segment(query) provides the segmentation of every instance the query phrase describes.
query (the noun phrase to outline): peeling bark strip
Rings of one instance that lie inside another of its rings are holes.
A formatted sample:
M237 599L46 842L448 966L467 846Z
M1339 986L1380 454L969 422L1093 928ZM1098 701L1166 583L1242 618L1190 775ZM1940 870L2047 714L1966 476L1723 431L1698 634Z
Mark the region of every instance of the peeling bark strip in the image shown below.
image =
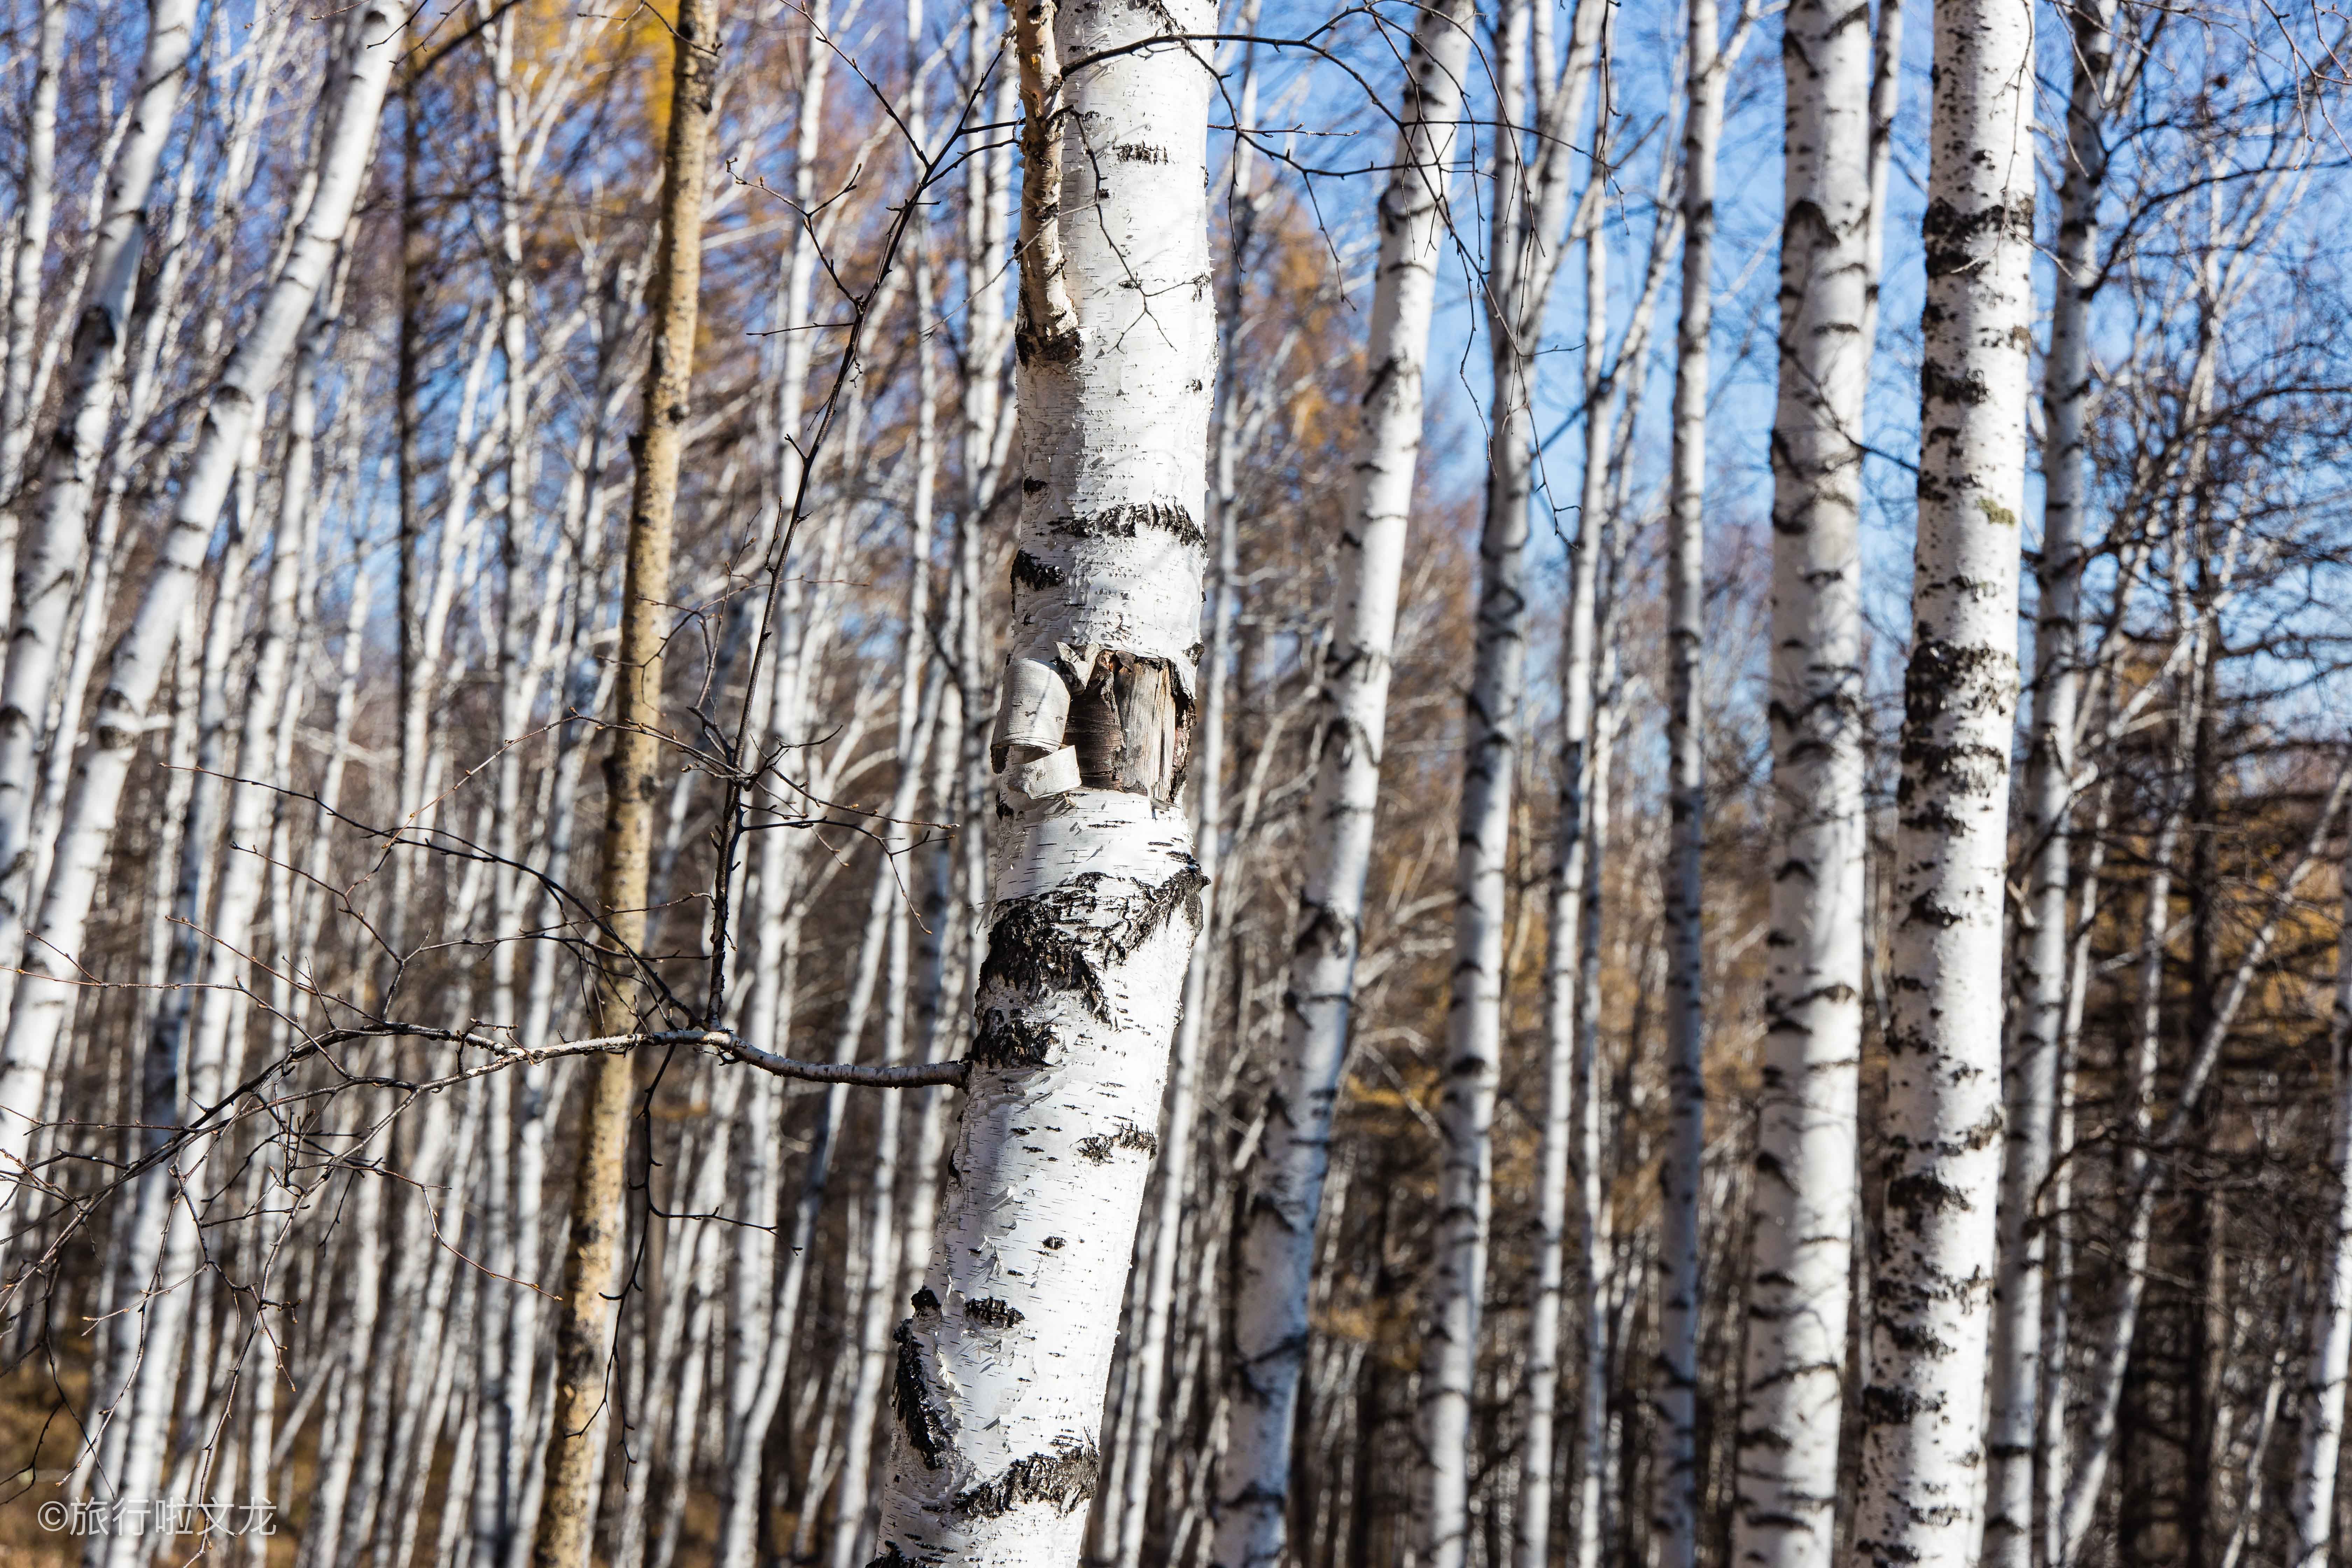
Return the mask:
M1906 676L1895 865L1885 1156L1886 1213L1876 1252L1855 1557L1882 1565L1958 1564L1975 1559L1986 1457L1981 1442L2001 1140L2002 926L2009 762L2017 683L2015 626L2031 312L2032 155L2023 121L2032 16L2021 0L1953 0L1935 9L1936 65L1926 246L1913 652Z
M1013 574L1005 703L992 746L999 776L987 952L977 971L971 1064L923 1289L898 1338L898 1414L876 1552L879 1563L1075 1565L1097 1480L1100 1413L1149 1163L1148 1153L1204 883L1177 799L1187 763L1204 561L1200 527L1214 341L1206 226L1206 130L1213 78L1192 47L1152 39L1215 30L1209 0L1023 0L1013 17L1024 118L1017 352L1022 518ZM1094 60L1064 81L1061 61Z
M1779 387L1770 454L1774 474L1771 662L1768 708L1774 757L1770 906L1763 1079L1749 1217L1754 1238L1738 1446L1732 1559L1767 1568L1824 1568L1832 1561L1854 1204L1864 918L1864 708L1859 532L1862 417L1871 346L1868 176L1871 42L1865 9L1823 0L1794 0L1784 22L1786 211L1780 259Z

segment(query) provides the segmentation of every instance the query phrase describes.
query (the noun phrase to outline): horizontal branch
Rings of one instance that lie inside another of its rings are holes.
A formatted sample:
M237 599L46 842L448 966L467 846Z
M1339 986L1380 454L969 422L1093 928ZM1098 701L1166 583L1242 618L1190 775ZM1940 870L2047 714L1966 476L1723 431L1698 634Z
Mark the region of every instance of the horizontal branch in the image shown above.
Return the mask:
M483 1032L391 1025L338 1031L319 1044L342 1038L405 1035L478 1047L493 1053L491 1059L441 1078L420 1081L396 1079L372 1075L345 1074L344 1082L417 1092L436 1092L512 1066L538 1064L570 1057L620 1053L648 1046L682 1045L707 1047L725 1058L786 1078L815 1082L874 1088L961 1087L968 1076L969 1063L958 1060L872 1066L804 1061L780 1056L751 1045L729 1030L695 1028L605 1036L561 1042L528 1050L513 1047Z
M936 1086L961 1087L969 1075L969 1061L956 1060L873 1066L842 1063L816 1063L786 1058L752 1047L722 1031L713 1031L704 1040L722 1054L781 1076L811 1081L877 1088L905 1088Z

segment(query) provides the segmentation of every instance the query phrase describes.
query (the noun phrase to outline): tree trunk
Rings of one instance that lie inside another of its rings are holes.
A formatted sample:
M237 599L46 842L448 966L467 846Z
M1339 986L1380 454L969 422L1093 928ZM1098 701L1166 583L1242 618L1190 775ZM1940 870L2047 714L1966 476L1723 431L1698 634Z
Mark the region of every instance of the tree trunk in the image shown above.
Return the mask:
M1176 799L1185 762L1199 631L1204 450L1214 341L1203 190L1211 76L1188 47L1151 46L1154 37L1213 29L1211 8L1187 0L1157 11L1015 12L1024 113L1019 373L1024 472L1006 696L997 734L1006 767L987 958L977 975L976 1033L931 1268L898 1335L898 1429L885 1491L879 1552L886 1561L1075 1563L1099 1467L1097 1430L1159 1110L1171 1023L1199 921L1200 878ZM1063 81L1058 60L1088 61Z
M714 8L705 0L681 0L673 35L672 110L666 146L659 252L646 306L654 320L628 538L598 898L614 952L600 969L592 1004L594 1030L603 1035L624 1035L638 1027L637 952L644 942L652 811L660 750L662 649L674 613L667 603L677 480L690 397L700 268L704 167L719 40ZM583 1129L557 1322L555 1403L532 1552L533 1568L585 1568L593 1532L592 1493L608 1426L600 1431L621 1232L625 1151L634 1090L633 1058L620 1053L597 1058Z
M2348 1366L2352 1366L2352 854L2347 854L2341 878L2345 909L2339 930L2336 998L2330 1035L2336 1089L2329 1166L2338 1190L2333 1231L2326 1237L2317 1275L2319 1292L2309 1331L2309 1352L2304 1390L2300 1458L2292 1488L2289 1512L2294 1532L2292 1568L2326 1568L2335 1511L2335 1497L2346 1413L2345 1392Z
M2045 488L2035 637L2034 709L2025 789L2030 917L2021 945L2014 1035L2004 1084L2005 1132L1986 1455L1988 1469L1983 1559L1987 1568L2032 1568L2034 1462L2048 1247L2043 1221L2035 1214L2050 1171L2074 933L2067 916L2074 838L2070 826L2082 679L2079 604L2086 478L2085 429L2090 402L2090 313L2097 264L2097 210L2105 173L2103 96L2113 50L2114 0L2084 0L2071 8L2074 78L2067 112L2067 160L2061 191L2055 295L2043 388Z
M1574 1568L1600 1568L1606 1526L1605 1471L1610 1461L1608 1362L1611 1247L1599 1037L1600 891L1607 808L1598 698L1602 694L1601 569L1614 532L1608 475L1615 379L1608 364L1609 308L1607 224L1600 205L1610 180L1606 89L1585 196L1584 456L1577 531L1570 543L1570 592L1563 636L1561 735L1556 846L1547 890L1549 918L1545 987L1547 1066L1565 1058L1568 1068L1564 1128L1554 1099L1547 1101L1545 1152L1562 1130L1567 1133L1567 1170L1575 1209L1574 1256L1564 1276L1577 1319L1578 1421L1569 1475ZM1556 1313L1543 1272L1538 1274L1537 1323L1549 1324Z
M129 133L115 153L74 334L58 423L43 462L38 501L15 548L15 604L5 673L0 673L0 953L13 960L23 939L26 910L43 891L25 879L38 745L67 623L93 485L123 364L131 306L147 236L146 207L185 79L196 8L194 0L152 0ZM0 1059L0 1171L21 1162L31 1119L37 1117L47 1055L25 1056L13 1044ZM0 973L0 997L10 997L22 980Z
M1862 688L1859 436L1867 376L1866 170L1869 45L1863 11L1801 0L1784 19L1786 216L1781 252L1779 395L1772 441L1774 551L1769 716L1774 752L1774 816L1763 1079L1749 1220L1752 1229L1732 1547L1735 1560L1779 1568L1822 1568L1831 1560L1852 1254L1864 918L1863 752L1867 727Z
M1473 15L1469 0L1448 0L1420 14L1410 59L1395 166L1380 203L1381 238L1367 353L1368 380L1352 439L1354 480L1339 546L1334 626L1319 673L1320 742L1308 818L1307 864L1296 921L1278 1075L1244 1223L1234 1321L1234 1405L1220 1476L1213 1558L1219 1568L1268 1568L1283 1552L1297 1384L1304 1363L1317 1220L1329 1155L1331 1119L1347 1051L1375 823L1397 609L1423 422L1424 370Z
M1855 1554L1878 1563L1959 1563L1974 1555L1981 1500L1984 1384L2000 1158L2000 1063L2003 915L2009 763L2016 689L2015 614L2031 321L2032 157L2022 142L2032 17L2011 0L1938 6L1928 204L1918 520L1895 853L1884 1223L1877 1243Z
M350 52L331 65L321 109L332 129L320 142L315 194L253 327L236 349L206 405L203 430L185 470L171 522L131 621L117 643L66 805L55 860L26 955L0 1071L0 1106L38 1106L39 1089L76 988L84 931L112 834L123 785L184 611L191 601L226 497L250 435L324 283L363 181L403 18L385 5L369 4L346 23ZM0 1129L0 1165L21 1159L29 1125L12 1117Z
M1496 137L1487 307L1493 405L1455 886L1454 992L1449 1009L1437 1275L1430 1294L1417 1422L1424 1468L1415 1492L1414 1550L1434 1568L1459 1568L1468 1547L1470 1408L1491 1196L1488 1137L1499 1053L1507 854L1514 774L1519 762L1526 612L1523 560L1533 487L1535 351L1564 242L1570 145L1579 129L1609 7L1579 5L1571 22L1571 47L1559 76L1531 107L1520 88L1530 54L1530 23L1549 26L1545 8L1512 6L1502 24L1503 132ZM1538 1343L1528 1357L1529 1430L1548 1440L1556 1375L1558 1296L1539 1272L1532 1315ZM1542 1560L1538 1542L1549 1526L1549 1453L1534 1454L1532 1441L1523 1468L1521 1561ZM1548 1105L1545 1162L1547 1192L1564 1183L1565 1107ZM1566 1216L1549 1208L1538 1218L1539 1266L1557 1279ZM1539 130L1532 157L1517 128L1532 120ZM1552 910L1576 906L1554 879ZM1549 1042L1557 1063L1569 1040L1555 1031ZM1580 744L1572 716L1563 747ZM1548 1358L1539 1348L1547 1333L1555 1348Z
M43 0L26 135L25 164L19 188L5 325L5 379L0 379L0 504L7 507L5 547L0 553L0 581L13 580L16 522L14 503L32 432L36 339L43 272L54 209L57 110L68 20L65 0Z
M1720 46L1716 0L1690 0L1688 18L1686 107L1682 157L1684 241L1672 428L1667 572L1669 812L1671 826L1663 895L1667 958L1665 1012L1670 1131L1660 1166L1661 1215L1657 1388L1658 1483L1656 1515L1661 1568L1696 1568L1699 1514L1696 1406L1703 1289L1701 1273L1706 1085L1704 859L1706 787L1701 661L1704 645L1706 447L1713 298L1716 165L1728 75L1754 8L1745 8L1729 47Z

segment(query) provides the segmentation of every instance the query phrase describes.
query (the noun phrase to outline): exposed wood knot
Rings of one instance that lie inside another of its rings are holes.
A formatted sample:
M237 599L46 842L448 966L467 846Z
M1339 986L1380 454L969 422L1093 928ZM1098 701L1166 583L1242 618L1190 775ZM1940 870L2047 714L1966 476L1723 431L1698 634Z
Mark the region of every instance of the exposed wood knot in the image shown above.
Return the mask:
M1075 750L1083 785L1143 795L1166 804L1178 797L1188 764L1192 708L1168 660L1110 649L1096 656L1081 688L1073 695L1063 740Z

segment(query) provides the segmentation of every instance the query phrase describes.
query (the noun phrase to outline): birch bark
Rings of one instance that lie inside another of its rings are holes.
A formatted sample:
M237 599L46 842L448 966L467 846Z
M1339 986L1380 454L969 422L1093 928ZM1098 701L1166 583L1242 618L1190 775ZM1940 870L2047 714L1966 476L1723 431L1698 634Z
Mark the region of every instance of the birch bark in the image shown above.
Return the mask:
M2068 8L2074 69L2066 115L2066 161L2061 189L2054 300L2042 387L2044 501L2038 576L2032 728L2024 794L2030 915L2021 941L2012 1041L2004 1083L2005 1133L1986 1454L1988 1467L1983 1562L1990 1568L2032 1568L2033 1478L2048 1242L2037 1207L2050 1171L2073 943L2068 910L2074 838L2071 823L2083 678L2079 602L2086 490L2085 430L2091 399L2090 316L2097 268L2098 205L2105 171L2103 100L2113 55L2114 0L2078 0Z
M1706 1119L1704 890L1706 773L1700 666L1704 645L1706 443L1711 367L1716 167L1729 70L1755 9L1747 5L1729 46L1720 46L1716 0L1689 0L1686 101L1682 160L1684 234L1672 427L1667 565L1668 719L1670 840L1663 900L1667 936L1666 1024L1670 1127L1660 1171L1662 1228L1656 1394L1659 1482L1656 1519L1663 1568L1694 1568L1698 1524L1696 1399L1702 1307L1701 1236Z
M1420 1466L1412 1534L1417 1556L1433 1568L1460 1568L1468 1559L1473 1397L1491 1221L1491 1124L1499 1071L1507 884L1513 787L1521 758L1527 599L1524 580L1531 475L1531 321L1519 307L1513 274L1530 268L1520 215L1526 201L1517 127L1525 118L1530 6L1512 5L1503 21L1490 268L1507 271L1487 285L1502 302L1488 310L1493 379L1489 479L1479 548L1479 573L1454 871L1454 959L1439 1108L1441 1172L1416 1413Z
M1226 207L1230 256L1223 272L1217 320L1219 368L1211 418L1212 481L1208 500L1214 554L1206 599L1197 764L1192 823L1204 890L1202 908L1203 938L1192 951L1176 1027L1152 1199L1140 1249L1143 1261L1129 1315L1139 1326L1125 1337L1125 1381L1110 1407L1122 1416L1113 1451L1115 1486L1098 1509L1097 1524L1118 1568L1138 1568L1143 1550L1158 1448L1184 1212L1192 1197L1202 1050L1219 963L1214 892L1223 871L1225 770L1234 628L1240 595L1237 465L1247 437L1234 347L1244 319L1243 298L1267 193L1258 185L1250 145L1237 139L1228 157ZM1244 124L1256 120L1259 81L1254 44L1243 45L1237 109ZM1257 31L1258 0L1244 0L1236 31L1246 36ZM1280 374L1282 356L1278 352L1259 374Z
M1523 559L1533 493L1535 353L1565 238L1570 145L1577 138L1609 7L1596 3L1575 8L1569 56L1558 78L1527 92L1531 52L1550 62L1548 32L1531 51L1530 29L1549 25L1547 8L1512 5L1503 17L1499 116L1486 286L1492 384L1487 480L1455 881L1454 979L1448 1016L1437 1272L1429 1300L1417 1432L1424 1464L1416 1494L1413 1542L1433 1568L1458 1568L1467 1552L1470 1413L1491 1201L1489 1131L1499 1053L1506 871L1513 779L1520 752L1526 604ZM1523 1462L1521 1561L1548 1525L1549 1457L1528 1454ZM1557 1377L1538 1349L1528 1358L1529 1429L1549 1433L1546 1406ZM1538 1221L1538 1258L1558 1258L1565 1215L1548 1207ZM1558 1305L1539 1278L1533 1310L1535 1334L1555 1333ZM1547 1160L1557 1164L1562 1140L1548 1127ZM1578 640L1577 589L1571 588L1570 643ZM1538 132L1531 149L1519 128L1531 122ZM1581 620L1590 647L1589 593Z
M131 623L117 643L69 793L38 921L29 939L0 1065L0 1107L33 1108L72 997L86 923L115 824L121 791L183 612L190 601L246 444L317 300L362 187L404 18L387 5L369 4L346 23L349 52L331 65L321 109L332 129L320 142L315 193L253 326L237 347L206 405L203 429L183 479L173 518ZM0 1129L0 1165L20 1161L29 1124L11 1116Z
M2310 1326L2307 1367L2302 1395L2301 1449L2289 1502L2293 1568L2326 1568L2335 1515L2336 1489L2345 1422L2347 1367L2352 1367L2352 853L2347 853L2341 876L2344 910L2339 931L2336 997L2330 1037L2336 1088L2329 1168L2338 1189L2336 1221L2325 1242L2318 1275L2319 1295Z
M1547 890L1549 913L1545 978L1545 1029L1549 1077L1543 1156L1549 1165L1565 1136L1566 1169L1575 1213L1572 1259L1552 1277L1538 1276L1536 1327L1549 1326L1559 1308L1545 1288L1564 1278L1576 1319L1579 1366L1576 1439L1569 1461L1574 1568L1599 1568L1606 1527L1604 1489L1610 1453L1607 1364L1611 1247L1597 1023L1601 859L1605 847L1606 792L1599 770L1605 714L1601 712L1601 569L1612 531L1607 468L1615 381L1608 366L1610 252L1601 205L1609 179L1605 96L1585 195L1584 461L1579 494L1579 526L1570 543L1570 595L1563 635L1561 733L1555 844ZM1553 1097L1561 1061L1567 1064L1565 1100ZM1539 1397L1551 1381L1530 1376Z
M1349 1043L1376 812L1398 605L1423 419L1425 363L1474 19L1472 0L1450 0L1422 11L1408 66L1395 167L1380 204L1381 241L1367 351L1368 377L1352 438L1354 463L1347 521L1339 541L1334 626L1319 672L1319 745L1308 819L1307 865L1294 928L1277 1080L1246 1206L1234 1319L1234 1405L1218 1483L1213 1559L1220 1568L1267 1568L1283 1552L1293 1428L1307 1336L1307 1303L1333 1111Z
M919 353L914 491L910 504L909 578L898 679L900 696L896 751L899 773L876 889L875 913L887 920L881 1059L890 1065L903 1058L911 946L911 900L896 884L898 868L912 864L913 826L945 684L929 674L932 668L929 580L937 444L932 400L936 391L928 334L931 324L930 272L920 248L913 264L915 326ZM866 1529L876 1408L898 1307L900 1245L896 1198L899 1106L896 1096L885 1096L869 1191L868 1236L858 1317L857 1371L848 1407L837 1500L832 1568L852 1568ZM904 117L920 149L926 126L919 59ZM921 37L920 0L908 0L909 37ZM837 1060L855 1056L854 1038Z
M1154 39L1215 28L1213 5L1181 0L1168 7L1016 11L1015 39L1024 97L1022 309L1016 336L1024 476L1002 742L1007 808L994 856L988 954L977 975L976 1032L931 1266L898 1337L898 1426L885 1490L879 1551L887 1563L1068 1564L1076 1562L1099 1467L1097 1430L1158 1112L1172 1019L1199 920L1200 878L1180 808L1200 614L1205 442L1214 347L1204 192L1211 75L1190 47Z
M1772 857L1764 1067L1749 1222L1752 1229L1732 1545L1734 1559L1780 1568L1824 1568L1831 1557L1856 1189L1856 1129L1864 929L1863 672L1859 531L1862 419L1870 346L1865 337L1869 43L1864 9L1799 0L1784 18L1786 214L1781 249L1779 394L1772 440L1774 554L1769 712L1774 749Z
M26 908L39 890L23 879L37 764L37 742L60 653L96 472L124 361L131 304L144 247L148 201L187 72L195 13L194 0L151 0L137 99L110 174L68 361L58 424L43 460L38 500L16 548L15 604L5 672L0 672L0 953L13 959L24 936ZM21 1160L26 1118L37 1116L47 1058L19 1060L12 1050L0 1062L0 1171ZM22 982L0 973L0 997L11 998Z
M2009 764L2016 693L2015 612L2030 343L2032 165L2024 117L2032 16L2018 0L1978 0L1938 6L1928 201L1917 537L1898 794L1888 1056L1885 1215L1876 1250L1855 1555L1879 1564L1961 1563L1974 1555L1981 1505L1983 1405L2000 1151L2000 1016Z
M0 380L0 502L8 503L5 551L0 552L0 580L13 580L16 521L13 505L32 435L35 345L43 273L54 209L57 112L68 16L64 0L44 0L40 12L34 79L26 126L25 163L20 184L5 326L5 380Z

